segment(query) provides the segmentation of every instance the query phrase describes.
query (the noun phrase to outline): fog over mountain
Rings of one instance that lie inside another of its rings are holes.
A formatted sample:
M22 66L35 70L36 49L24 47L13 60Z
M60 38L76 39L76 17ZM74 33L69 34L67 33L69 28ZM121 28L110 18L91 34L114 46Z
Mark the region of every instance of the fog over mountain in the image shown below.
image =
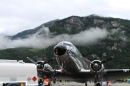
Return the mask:
M76 45L85 45L95 43L99 40L106 38L109 34L113 34L118 32L120 30L118 29L112 29L111 31L107 31L107 29L103 28L105 29L95 28L91 28L87 30L80 32L77 34L72 35L64 34L59 35L55 36L51 35L49 35L53 33L50 33L49 28L45 27L42 27L40 31L33 35L29 36L25 39L20 39L12 40L3 36L0 36L0 40L2 40L1 42L0 49L14 48L21 47L26 47L41 48L46 48L57 43L61 41L69 41L75 44ZM44 32L44 34L39 35L39 32L40 34L43 30Z

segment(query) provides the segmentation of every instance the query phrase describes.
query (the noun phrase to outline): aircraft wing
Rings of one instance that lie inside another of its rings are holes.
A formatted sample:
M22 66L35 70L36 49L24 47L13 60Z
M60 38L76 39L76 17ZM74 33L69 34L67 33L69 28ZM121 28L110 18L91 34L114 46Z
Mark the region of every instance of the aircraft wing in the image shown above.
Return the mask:
M90 71L91 70L83 70L78 73L71 73L73 74L69 73L62 72L58 70L56 73L57 80L69 80L79 82L83 82L83 83L87 81L85 80L89 80L93 79L93 77Z
M77 81L82 82L86 82L86 80L94 80L94 74L93 76L90 70L81 70L79 73L75 74L70 74L62 73L59 71L57 71L57 76L56 74L57 80L71 80L75 81L79 82ZM104 80L114 80L127 77L128 76L130 76L130 69L105 69L104 73L105 71L105 73L103 77Z
M104 80L111 80L122 79L127 77L130 76L130 69L105 69L104 73L105 73L103 77ZM92 80L94 77L95 76L91 74L90 70L84 70L79 73L80 74L83 76L83 75L87 77L88 80Z
M127 77L130 76L130 69L105 69L104 73L105 71L104 77L103 75L104 80L109 80L122 79ZM91 70L81 70L81 72L79 74L86 76L88 80L89 80L94 78L94 74L93 76L92 73L89 71Z
M130 76L130 69L105 69L106 74L104 76L105 79L108 80L113 80L121 78L126 78L124 77Z

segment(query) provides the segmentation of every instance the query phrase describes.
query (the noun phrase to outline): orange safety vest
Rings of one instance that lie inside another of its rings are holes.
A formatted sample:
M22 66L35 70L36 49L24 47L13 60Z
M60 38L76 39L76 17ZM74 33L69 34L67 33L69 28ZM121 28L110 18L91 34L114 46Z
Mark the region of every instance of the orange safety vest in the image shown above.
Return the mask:
M48 84L49 83L49 79L47 78L44 79L44 84Z

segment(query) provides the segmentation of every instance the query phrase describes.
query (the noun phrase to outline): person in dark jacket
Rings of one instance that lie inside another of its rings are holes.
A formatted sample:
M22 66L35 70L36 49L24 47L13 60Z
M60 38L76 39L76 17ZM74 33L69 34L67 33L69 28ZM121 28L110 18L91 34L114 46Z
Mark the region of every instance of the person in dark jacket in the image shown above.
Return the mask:
M41 77L38 81L38 86L43 86L43 79Z

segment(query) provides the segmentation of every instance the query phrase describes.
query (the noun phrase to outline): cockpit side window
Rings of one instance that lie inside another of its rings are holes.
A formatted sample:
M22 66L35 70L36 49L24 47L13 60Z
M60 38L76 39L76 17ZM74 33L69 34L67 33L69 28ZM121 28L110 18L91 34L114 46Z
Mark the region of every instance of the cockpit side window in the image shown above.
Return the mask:
M82 55L81 54L77 48L75 47L73 47L73 50L78 57Z

